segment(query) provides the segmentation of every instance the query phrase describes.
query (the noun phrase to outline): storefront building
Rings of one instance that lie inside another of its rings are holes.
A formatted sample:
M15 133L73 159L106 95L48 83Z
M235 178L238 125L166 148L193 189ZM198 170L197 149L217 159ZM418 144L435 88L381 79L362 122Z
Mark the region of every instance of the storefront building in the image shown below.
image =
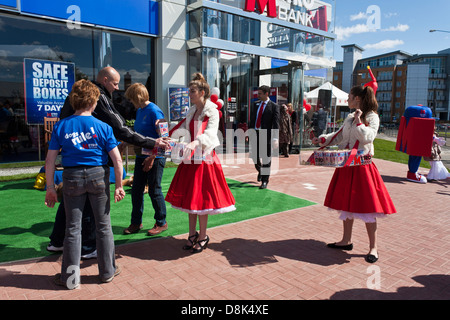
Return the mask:
M1 143L0 162L33 161L45 158L42 118L58 116L60 107L70 89L71 82L82 78L94 80L99 70L106 66L113 66L121 75L120 88L114 95L116 106L126 119L134 119L134 108L122 96L129 84L139 82L147 85L152 100L161 107L169 120L176 121L177 114L171 112L173 104L169 94L175 88L185 88L194 72L202 71L211 87L220 88L220 97L224 102L223 110L226 128L246 126L249 116L249 107L253 101L255 88L264 84L273 88L274 96L278 103L290 102L301 107L303 91L308 89L308 72L315 70L331 70L335 65L333 58L334 28L333 17L334 1L304 0L268 0L204 1L186 0L155 1L143 0L123 1L117 0L77 1L61 0L57 2L48 0L0 0L0 105L2 109L0 124Z

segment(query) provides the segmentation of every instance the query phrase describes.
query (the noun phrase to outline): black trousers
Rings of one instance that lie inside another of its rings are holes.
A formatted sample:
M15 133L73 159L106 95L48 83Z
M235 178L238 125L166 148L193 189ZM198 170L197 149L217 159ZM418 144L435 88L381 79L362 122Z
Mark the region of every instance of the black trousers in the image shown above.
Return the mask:
M250 141L251 145L251 157L254 162L256 170L261 177L262 182L268 182L270 176L271 160L272 150L271 139L269 135L268 137L267 131L259 130L255 130L256 134L256 139L251 139L254 141Z

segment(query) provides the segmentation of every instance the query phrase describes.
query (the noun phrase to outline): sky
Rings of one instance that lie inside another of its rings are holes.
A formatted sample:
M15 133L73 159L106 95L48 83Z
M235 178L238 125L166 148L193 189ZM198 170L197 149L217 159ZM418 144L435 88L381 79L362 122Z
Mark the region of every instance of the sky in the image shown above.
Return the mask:
M343 61L343 52L342 45L356 44L364 49L363 58L370 57L399 50L412 54L432 54L442 50L450 48L450 0L445 0L335 0L335 32L337 36L334 47L334 60ZM429 32L430 29L442 30L447 32Z

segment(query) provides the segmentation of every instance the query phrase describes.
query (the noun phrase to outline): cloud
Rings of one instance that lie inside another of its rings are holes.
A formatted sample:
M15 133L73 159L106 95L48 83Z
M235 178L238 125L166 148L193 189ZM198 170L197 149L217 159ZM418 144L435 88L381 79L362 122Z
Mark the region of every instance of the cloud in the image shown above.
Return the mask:
M381 50L390 49L404 44L404 41L400 40L383 40L383 41L373 44L368 44L364 46L364 49L368 50L372 49L377 50Z
M405 32L410 29L409 25L400 24L400 22L398 25L394 27L390 27L386 29L382 29L382 31L394 31Z
M350 21L363 20L367 20L368 16L366 13L361 12L355 15L351 15L350 17Z
M371 28L366 24L359 24L349 27L342 27L336 26L335 31L338 41L346 40L355 34L359 34L363 33L380 31L383 32L405 32L410 29L409 25L401 24L396 25L398 26L392 26L388 28L382 29L375 29Z
M354 34L358 34L370 32L374 32L375 30L374 29L370 29L366 24L359 24L349 27L341 27L337 26L335 29L335 32L337 36L337 40L340 41L344 40L350 37Z
M384 16L385 18L389 18L394 17L399 15L396 13L388 12L390 13L385 13Z

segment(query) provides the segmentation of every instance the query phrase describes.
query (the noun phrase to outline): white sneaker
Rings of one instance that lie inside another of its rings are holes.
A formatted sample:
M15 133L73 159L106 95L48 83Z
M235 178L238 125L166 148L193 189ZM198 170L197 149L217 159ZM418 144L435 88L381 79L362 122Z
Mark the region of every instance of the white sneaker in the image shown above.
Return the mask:
M84 259L90 259L97 258L97 250L94 250L94 251L88 254L82 255L81 258Z
M418 183L426 184L427 182L427 178L424 176L416 172L417 173L413 173L408 171L407 176L407 180Z
M62 252L63 250L63 246L59 247L54 246L50 243L49 245L48 243L47 249L46 247L47 251L52 252Z

